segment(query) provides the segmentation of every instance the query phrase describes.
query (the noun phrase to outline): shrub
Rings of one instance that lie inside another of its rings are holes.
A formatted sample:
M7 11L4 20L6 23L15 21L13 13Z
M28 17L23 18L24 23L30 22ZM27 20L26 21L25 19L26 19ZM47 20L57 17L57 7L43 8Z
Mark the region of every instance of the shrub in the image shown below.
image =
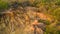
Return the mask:
M7 9L8 7L8 3L6 2L0 1L0 10Z

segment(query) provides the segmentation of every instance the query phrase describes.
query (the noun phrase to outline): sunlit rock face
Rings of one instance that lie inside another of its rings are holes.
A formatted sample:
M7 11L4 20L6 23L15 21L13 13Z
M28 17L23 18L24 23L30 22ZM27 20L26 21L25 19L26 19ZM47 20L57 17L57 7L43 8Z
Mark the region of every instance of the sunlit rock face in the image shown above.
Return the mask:
M18 9L14 10L10 9L5 12L1 12L0 17L0 34L35 34L33 33L39 34L43 34L44 33L43 29L45 28L45 24L38 22L38 19L42 19L45 18L46 21L47 19L44 14L42 13L40 13L38 12L38 8L34 7L24 7L26 8L19 7ZM38 15L41 15L42 14L44 15L41 16ZM37 17L38 17L40 18L37 19ZM43 16L45 17L41 17ZM50 17L49 16L49 18L50 18Z

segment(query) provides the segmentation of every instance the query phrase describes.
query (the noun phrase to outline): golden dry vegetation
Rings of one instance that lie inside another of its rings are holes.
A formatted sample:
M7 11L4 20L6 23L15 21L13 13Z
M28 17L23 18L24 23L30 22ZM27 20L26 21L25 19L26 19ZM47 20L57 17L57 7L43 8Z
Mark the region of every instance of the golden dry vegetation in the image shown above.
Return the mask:
M4 0L0 0L0 34L60 34L60 0L10 0L12 1L6 0L6 3Z

